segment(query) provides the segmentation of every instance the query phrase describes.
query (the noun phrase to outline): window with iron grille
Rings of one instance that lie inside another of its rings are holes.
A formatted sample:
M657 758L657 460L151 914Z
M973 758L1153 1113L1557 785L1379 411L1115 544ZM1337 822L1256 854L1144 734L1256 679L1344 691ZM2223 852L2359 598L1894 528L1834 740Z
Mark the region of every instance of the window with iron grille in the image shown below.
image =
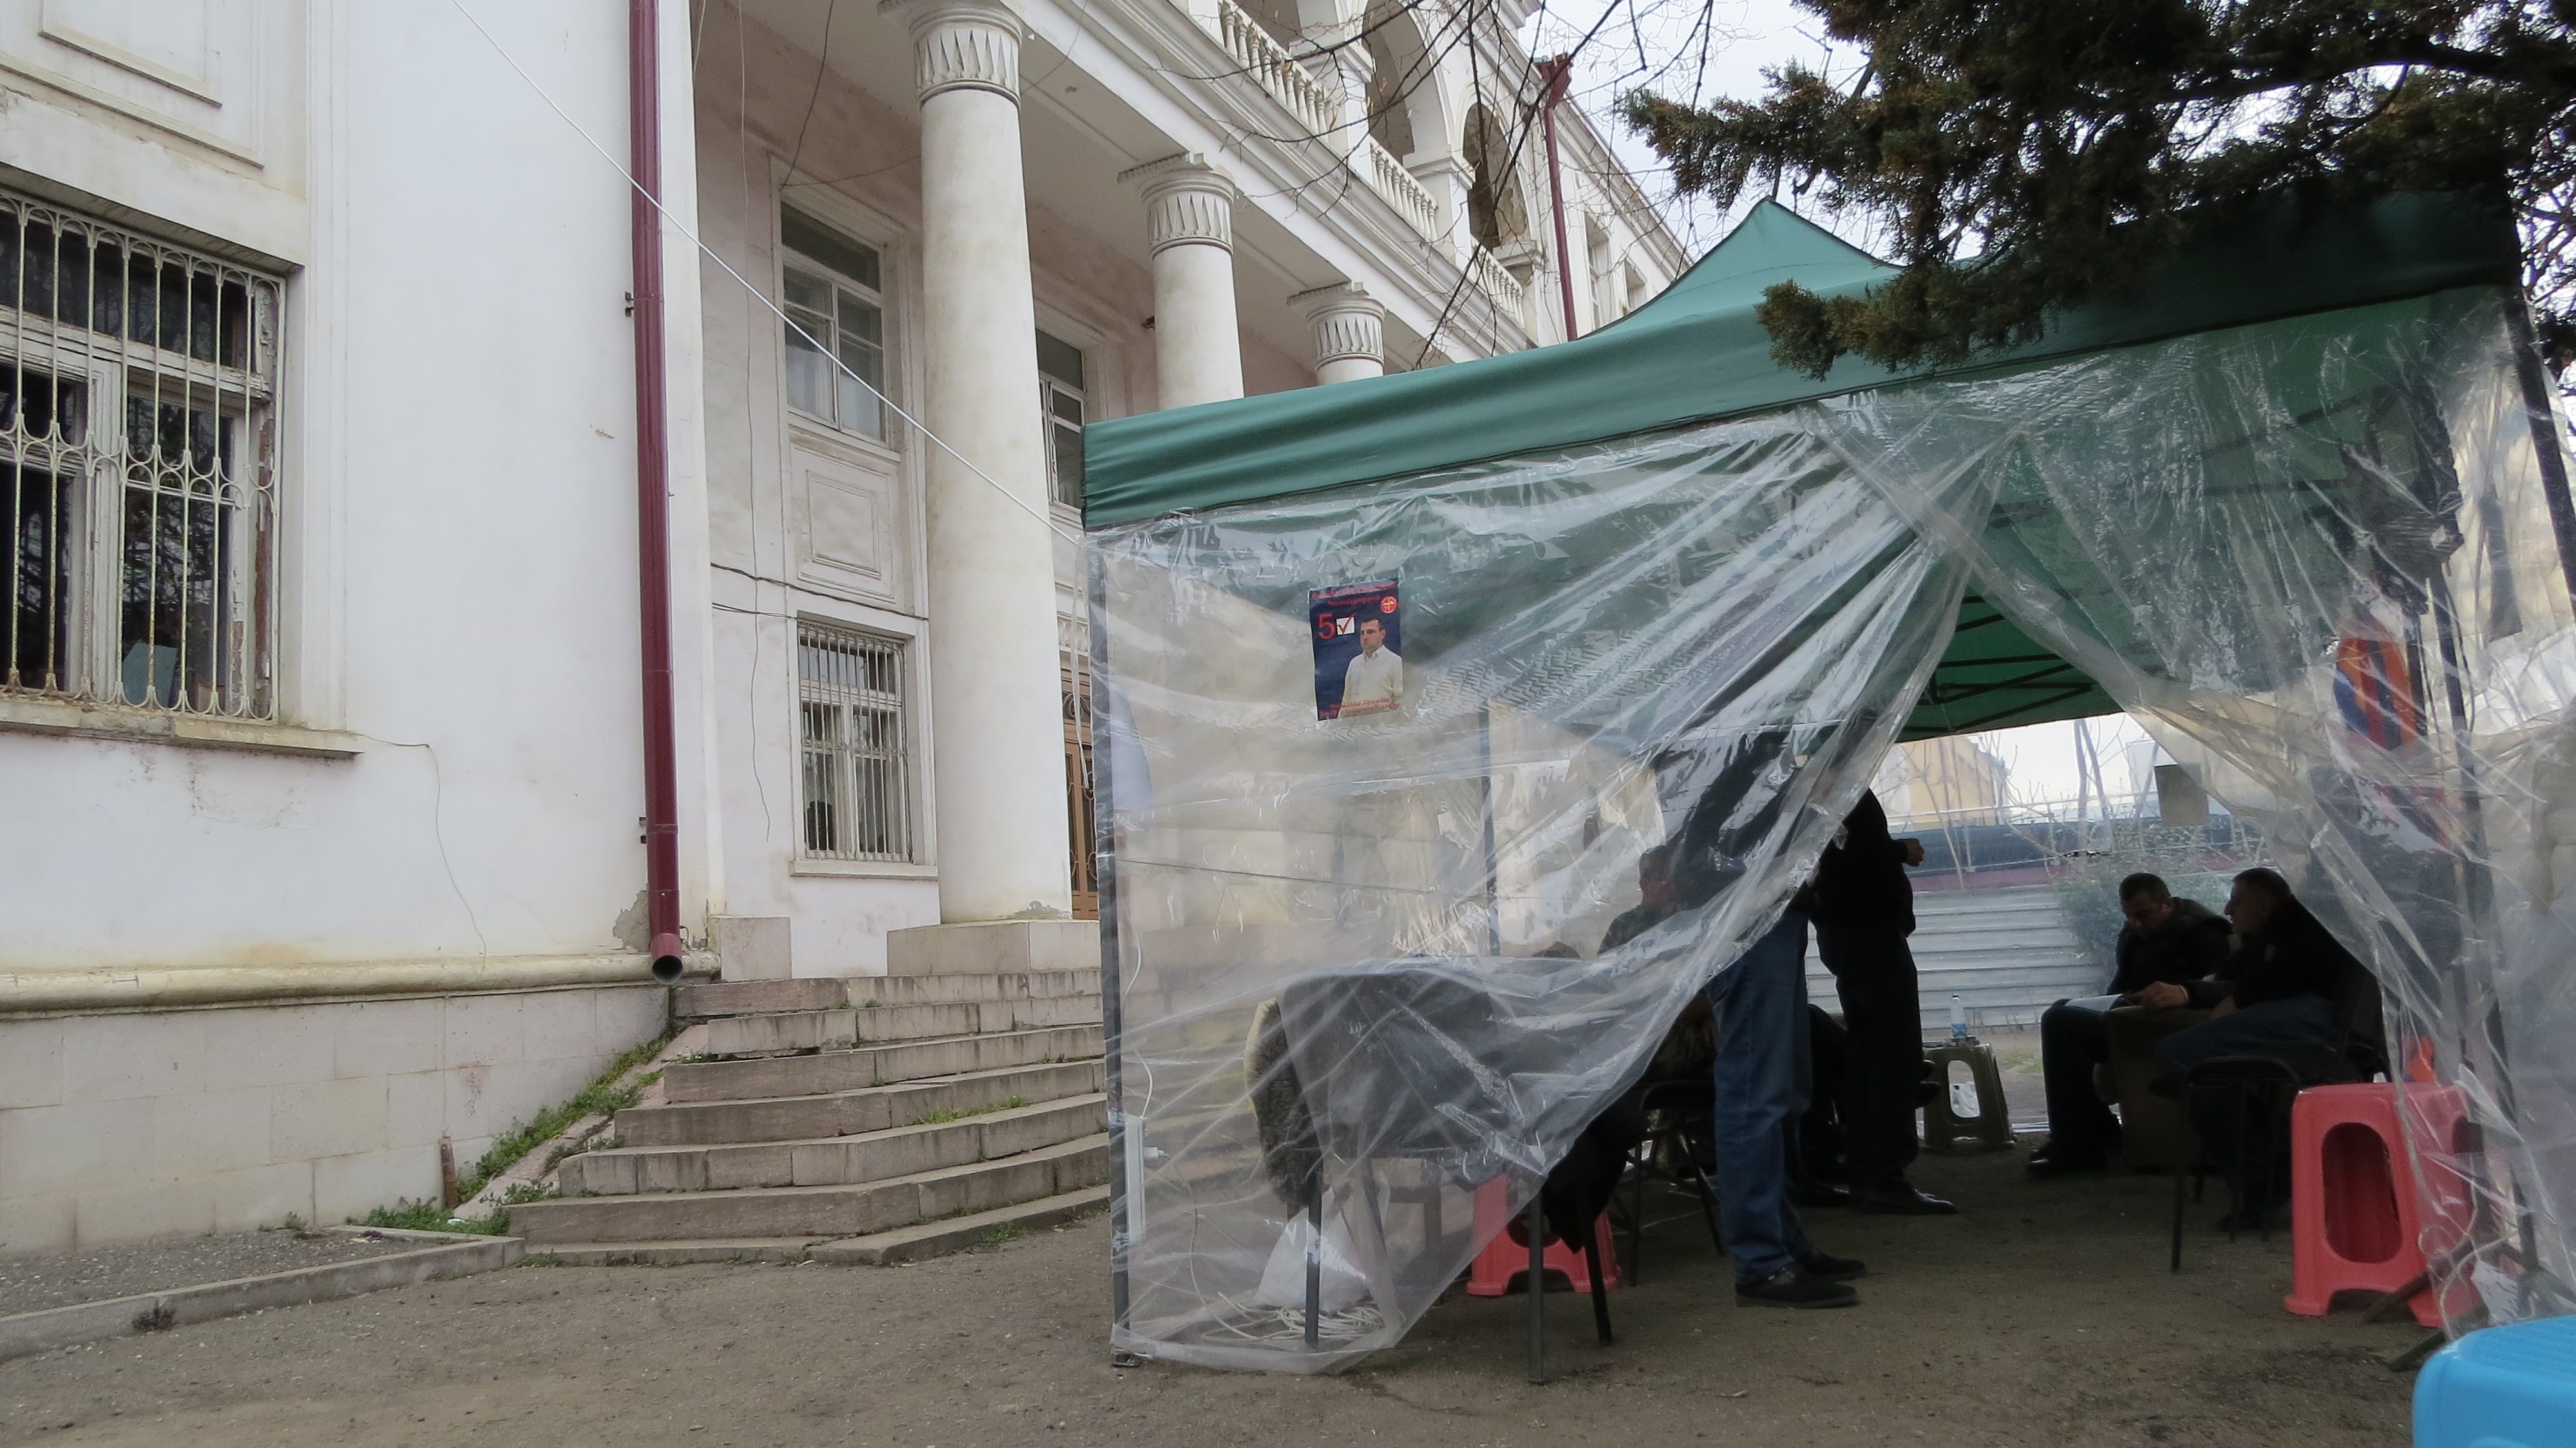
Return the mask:
M1083 430L1085 422L1084 355L1080 349L1041 330L1037 334L1037 355L1040 373L1042 422L1046 437L1046 454L1051 495L1056 502L1078 508L1083 500Z
M278 399L282 280L0 188L0 499L10 534L0 692L247 718L274 718Z
M798 624L802 772L803 852L810 857L863 861L909 862L914 859L906 690L906 650L902 641L810 623Z
M887 440L887 416L882 396L886 367L881 259L877 250L849 240L794 209L782 209L781 237L790 254L783 268L787 395L792 408L823 422L882 442Z

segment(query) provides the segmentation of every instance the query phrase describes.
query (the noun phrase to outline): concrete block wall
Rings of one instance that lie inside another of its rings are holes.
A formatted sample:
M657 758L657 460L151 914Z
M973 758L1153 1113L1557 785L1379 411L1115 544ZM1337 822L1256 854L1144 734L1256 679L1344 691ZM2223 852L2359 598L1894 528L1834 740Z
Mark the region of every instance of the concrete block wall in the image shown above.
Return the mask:
M273 1226L289 1214L328 1224L401 1199L432 1197L439 1187L437 1141L450 1138L461 1171L503 1130L577 1091L620 1052L659 1033L666 1018L666 991L642 985L315 1004L260 1005L0 1020L0 1256Z

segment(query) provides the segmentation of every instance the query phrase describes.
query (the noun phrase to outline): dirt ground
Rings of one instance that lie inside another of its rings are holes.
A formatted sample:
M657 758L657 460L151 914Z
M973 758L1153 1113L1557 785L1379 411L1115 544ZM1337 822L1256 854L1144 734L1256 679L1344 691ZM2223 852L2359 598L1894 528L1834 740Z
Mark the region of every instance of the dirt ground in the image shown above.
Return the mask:
M0 1257L0 1316L142 1293L163 1291L422 1248L421 1241L278 1229L109 1248L82 1253Z
M1503 1447L1573 1442L1649 1445L1703 1440L1771 1445L2026 1444L2404 1445L2412 1379L2381 1366L2416 1330L2285 1314L2289 1245L2221 1237L2216 1198L2193 1212L2182 1275L2166 1272L2164 1183L2104 1176L2036 1186L2019 1179L2018 1155L1926 1160L1917 1179L1962 1201L1963 1217L1907 1220L1815 1213L1819 1245L1870 1261L1858 1309L1800 1314L1734 1307L1724 1261L1688 1220L1649 1235L1643 1282L1613 1296L1620 1342L1597 1348L1579 1298L1550 1298L1555 1383L1522 1382L1522 1299L1455 1299L1432 1312L1403 1345L1338 1378L1294 1379L1156 1366L1113 1369L1104 1343L1106 1227L1097 1220L971 1255L903 1269L805 1267L521 1268L0 1363L0 1443L218 1445L515 1441L620 1445L1167 1445L1326 1443Z

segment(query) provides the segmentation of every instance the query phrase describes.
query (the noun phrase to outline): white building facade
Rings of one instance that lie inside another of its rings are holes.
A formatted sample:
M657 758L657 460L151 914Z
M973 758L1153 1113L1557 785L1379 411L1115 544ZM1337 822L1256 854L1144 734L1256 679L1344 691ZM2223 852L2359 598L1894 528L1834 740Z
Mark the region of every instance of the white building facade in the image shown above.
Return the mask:
M1032 0L663 0L641 103L660 131L662 274L637 287L627 181L632 41L626 7L284 0L0 0L0 492L12 525L0 761L0 1253L339 1217L438 1191L441 1144L459 1161L664 1026L644 844L648 755L638 572L638 419L666 427L675 923L694 965L738 975L853 975L1084 949L1088 878L1077 551L1081 427L1104 417L1490 355L1566 336L1536 72L1491 12ZM1601 325L1670 282L1681 254L1572 109L1558 115L1575 331ZM634 301L659 294L668 365L640 406Z

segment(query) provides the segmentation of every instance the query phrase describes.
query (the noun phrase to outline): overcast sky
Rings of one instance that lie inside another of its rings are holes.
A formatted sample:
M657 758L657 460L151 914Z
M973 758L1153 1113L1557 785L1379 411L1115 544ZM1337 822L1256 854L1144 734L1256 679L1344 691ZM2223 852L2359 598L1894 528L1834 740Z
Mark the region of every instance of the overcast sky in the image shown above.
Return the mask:
M1701 198L1676 197L1660 160L1612 112L1618 97L1641 86L1674 99L1759 98L1766 90L1764 71L1794 59L1839 76L1859 60L1852 51L1828 46L1820 19L1786 0L1549 0L1524 27L1522 39L1533 56L1561 53L1594 31L1579 53L1573 98L1645 188L1693 261L1724 235L1744 206L1722 214ZM2078 734L2071 721L1974 736L2007 764L2016 800L2073 800L2078 788ZM2147 736L2123 715L2089 722L2090 744L2112 792L2125 795L2132 786L2126 747ZM1815 221L1830 220L1802 207Z
M1765 91L1763 71L1792 59L1841 70L1825 44L1821 20L1785 0L1547 0L1525 25L1522 39L1532 54L1543 57L1569 50L1590 33L1578 52L1573 98L1644 186L1694 260L1720 237L1732 220L1697 198L1676 198L1660 160L1611 113L1618 96L1641 86L1680 101L1730 96L1753 100Z

